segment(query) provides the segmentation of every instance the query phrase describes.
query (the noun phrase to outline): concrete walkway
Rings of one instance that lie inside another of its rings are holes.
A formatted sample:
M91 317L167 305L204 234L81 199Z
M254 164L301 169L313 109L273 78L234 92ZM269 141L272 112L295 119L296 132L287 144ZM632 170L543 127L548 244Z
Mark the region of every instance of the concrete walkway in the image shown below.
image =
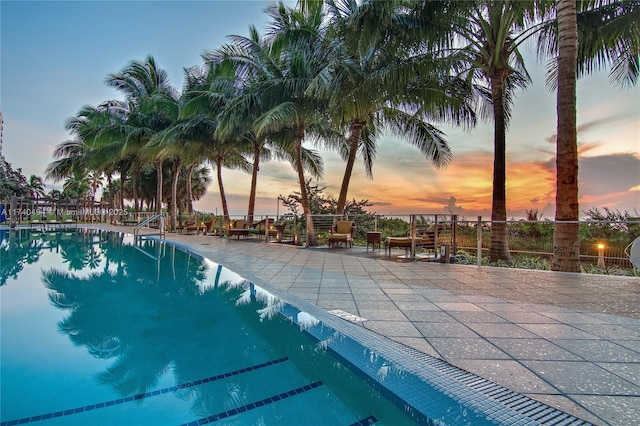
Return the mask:
M310 249L253 240L240 240L198 235L167 234L167 239L175 241L230 269L258 285L263 282L297 296L325 310L340 309L367 319L363 326L506 387L598 425L640 425L640 278L632 278L443 264L426 262L399 262L389 260L379 251L374 257L362 248ZM117 228L131 233L131 228Z

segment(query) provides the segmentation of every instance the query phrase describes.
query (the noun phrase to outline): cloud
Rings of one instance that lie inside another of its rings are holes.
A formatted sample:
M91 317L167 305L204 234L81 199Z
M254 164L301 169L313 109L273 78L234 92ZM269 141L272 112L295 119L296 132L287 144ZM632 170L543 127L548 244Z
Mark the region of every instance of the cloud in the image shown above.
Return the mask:
M577 134L579 135L594 129L597 129L621 122L626 123L637 122L638 117L636 113L628 113L630 114L612 115L605 117L584 122L576 126ZM555 133L545 138L545 141L555 145L557 137L557 133Z
M640 157L636 154L613 154L594 157L584 157L579 159L579 183L582 194L599 195L621 193L631 191L631 189L640 185Z

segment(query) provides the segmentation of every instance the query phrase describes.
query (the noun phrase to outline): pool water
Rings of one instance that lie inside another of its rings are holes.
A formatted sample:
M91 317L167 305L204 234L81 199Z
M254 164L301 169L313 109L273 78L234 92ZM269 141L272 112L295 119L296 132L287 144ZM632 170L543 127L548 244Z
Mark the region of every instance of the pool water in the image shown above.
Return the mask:
M307 425L400 425L422 423L427 421L408 406L388 399L357 371L326 348L327 342L338 335L304 312L296 311L282 315L290 309L266 290L249 283L236 273L173 246L147 240L136 244L130 235L103 231L75 230L48 232L25 230L6 232L0 242L1 359L1 426L16 424L69 425L153 425L214 424L275 425L300 423ZM482 417L453 403L437 418L445 424L483 423ZM306 328L328 333L324 342L318 342ZM435 405L450 404L448 396L433 397ZM393 369L385 368L385 374L394 375Z

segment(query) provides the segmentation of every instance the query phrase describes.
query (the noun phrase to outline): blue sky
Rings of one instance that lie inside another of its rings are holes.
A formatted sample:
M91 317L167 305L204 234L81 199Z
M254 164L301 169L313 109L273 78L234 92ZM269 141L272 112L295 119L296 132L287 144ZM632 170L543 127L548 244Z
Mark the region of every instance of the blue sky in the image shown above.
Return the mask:
M129 61L153 55L178 89L182 85L182 68L201 64L200 54L205 50L218 48L230 34L246 35L252 23L263 33L267 19L263 11L269 1L7 1L0 1L0 104L4 115L3 156L16 167L21 167L26 175L43 175L55 146L69 137L63 123L84 105L94 105L120 96L103 83L107 74L120 71ZM367 179L360 164L356 168L349 197L374 201L373 210L383 213L430 213L453 212L470 216L489 214L491 196L492 124L482 124L472 131L463 131L443 126L454 155L453 164L446 170L435 170L410 146L387 136L381 142L372 182ZM621 90L607 83L606 71L580 81L578 88L581 210L591 207L608 207L621 210L640 209L640 88ZM511 216L522 216L524 208L537 208L547 218L553 217L553 188L555 116L555 94L545 89L543 65L538 65L529 47L524 51L534 84L517 95L507 139L507 203ZM287 195L298 188L296 176L288 164L273 162L262 166L258 189L259 209L264 214L275 211L277 195ZM246 214L249 175L225 170L224 175L233 214ZM338 195L344 165L336 154L323 152L327 172L320 182L330 194ZM197 207L212 212L221 206L215 184ZM48 182L48 189L60 186Z

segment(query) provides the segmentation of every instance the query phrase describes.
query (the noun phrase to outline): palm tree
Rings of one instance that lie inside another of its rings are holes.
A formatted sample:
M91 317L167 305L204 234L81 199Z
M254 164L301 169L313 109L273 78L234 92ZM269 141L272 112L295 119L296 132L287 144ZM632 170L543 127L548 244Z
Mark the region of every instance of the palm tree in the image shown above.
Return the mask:
M502 2L483 0L478 1L466 3L469 8L461 23L453 27L462 47L455 49L451 59L457 61L456 70L467 75L470 82L487 84L479 87L478 94L481 116L492 118L494 123L494 149L491 240L489 259L511 261L507 239L506 180L506 131L515 90L526 86L531 81L518 49L521 44L535 34L538 28L535 2L519 1L506 1Z
M612 62L611 75L613 82L622 85L633 85L637 83L640 66L640 29L637 24L640 17L640 1L588 1L580 3L580 10L572 0L557 0L556 6L557 20L557 39L554 26L549 26L549 32L542 34L541 47L548 53L557 53L557 68L552 68L552 77L557 76L556 207L554 237L554 254L551 269L559 271L580 272L578 178L578 159L576 117L576 78Z
M86 148L81 139L71 139L58 144L53 151L53 157L57 159L49 163L45 170L45 178L56 182L64 179L72 174L75 170L82 170L86 169L85 160L86 162L85 153Z
M432 53L417 55L408 50L404 52L379 34L372 34L364 45L361 37L370 21L359 20L369 5L361 5L345 0L338 2L332 0L327 2L331 18L331 39L335 58L331 65L333 71L331 79L319 78L317 92L321 95L328 95L331 114L339 124L348 126L348 137L342 153L347 162L337 205L337 214L343 214L345 208L349 183L358 150L362 154L367 175L372 178L372 166L376 151L375 141L384 127L414 145L437 167L444 167L451 161L451 153L442 133L427 121L453 121L459 124L475 124L475 115L467 102L469 93L464 91L465 83L449 77L449 65L444 61L430 59ZM376 25L376 31L380 30L381 25Z
M32 198L36 198L36 204L38 198L46 194L45 189L45 185L43 180L41 177L34 175L30 175L28 183L28 187Z
M92 197L91 201L92 203L92 208L95 201L95 196L97 192L98 188L100 188L103 184L103 177L102 173L97 173L91 172L88 176L89 185L91 190Z
M251 158L251 182L248 207L247 220L251 223L254 215L258 173L260 168L260 163L274 158L290 160L292 156L287 151L290 138L283 138L284 132L263 133L259 136L255 130L255 122L265 111L266 106L262 102L260 92L273 76L281 74L279 67L279 58L274 54L266 40L262 38L254 26L250 26L248 37L238 36L231 36L233 42L202 55L209 70L216 70L209 88L208 96L221 91L226 94L224 106L218 116L218 125L216 129L216 137L223 139L235 139L238 143L238 148Z
M228 207L222 176L222 168L239 169L248 172L251 167L250 163L246 161L242 153L237 150L236 146L231 142L216 141L213 146L208 147L206 154L212 166L215 170L216 174L224 217L227 222L230 218Z
M433 74L433 63L451 61L453 74L467 79L468 87L475 91L479 117L494 121L494 152L491 241L490 256L492 260L510 260L506 230L506 128L510 114L510 108L515 90L526 85L530 81L517 47L534 33L537 27L526 25L535 22L535 2L475 0L465 1L431 1L405 2L400 0L388 2L369 1L364 3L353 19L361 33L357 46L370 46L365 40L380 40L388 51L406 52L409 63L413 60L414 66L422 65L414 84L430 80L429 63ZM428 98L420 93L412 98L410 90L404 101L423 102ZM451 84L449 91L462 95L459 99L464 99L464 88ZM396 78L387 84L405 84L412 79ZM405 76L411 68L407 67L404 72Z
M558 29L558 56L557 63L558 69L556 163L556 211L555 215L556 225L554 231L554 253L552 265L552 269L570 272L580 272L580 258L578 192L578 160L576 114L577 35L576 4L575 0L558 0L557 5Z
M113 100L104 102L96 107L88 106L83 107L75 116L68 119L66 123L66 129L75 137L58 145L54 152L55 161L51 162L46 169L47 178L59 181L72 175L74 171L91 170L99 175L105 173L110 183L114 172L119 172L121 180L126 180L127 173L134 162L132 155L123 156L122 151L125 139L125 135L121 132L129 112L127 103ZM110 191L110 204L114 200ZM122 191L120 197L120 205L122 205Z
M306 186L304 150L302 146L307 134L324 135L327 122L325 114L326 103L310 95L307 91L313 80L326 68L329 59L322 2L300 0L296 8L288 8L281 2L266 10L272 19L266 41L270 46L271 67L268 74L262 73L265 77L257 83L257 89L264 112L255 120L255 130L258 137L283 131L288 131L292 138L289 152L293 152L294 163L299 182L303 212L307 220L307 244L315 244L315 233ZM256 63L247 63L247 68L260 72Z
M166 72L157 66L155 60L152 56L148 56L144 61L132 61L119 73L109 75L106 80L107 84L121 91L125 96L129 105L129 113L126 121L121 130L126 135L123 153L137 152L148 143L153 135L167 128L176 120L178 113L178 97L177 93L170 83ZM156 213L162 214L162 168L163 158L160 152L149 149L147 154L156 168L157 180L156 203Z
M81 200L84 213L85 218L86 216L86 207L87 197L91 190L91 183L89 179L89 175L84 171L76 170L70 176L66 178L63 184L63 194L65 197L75 199L78 209Z

